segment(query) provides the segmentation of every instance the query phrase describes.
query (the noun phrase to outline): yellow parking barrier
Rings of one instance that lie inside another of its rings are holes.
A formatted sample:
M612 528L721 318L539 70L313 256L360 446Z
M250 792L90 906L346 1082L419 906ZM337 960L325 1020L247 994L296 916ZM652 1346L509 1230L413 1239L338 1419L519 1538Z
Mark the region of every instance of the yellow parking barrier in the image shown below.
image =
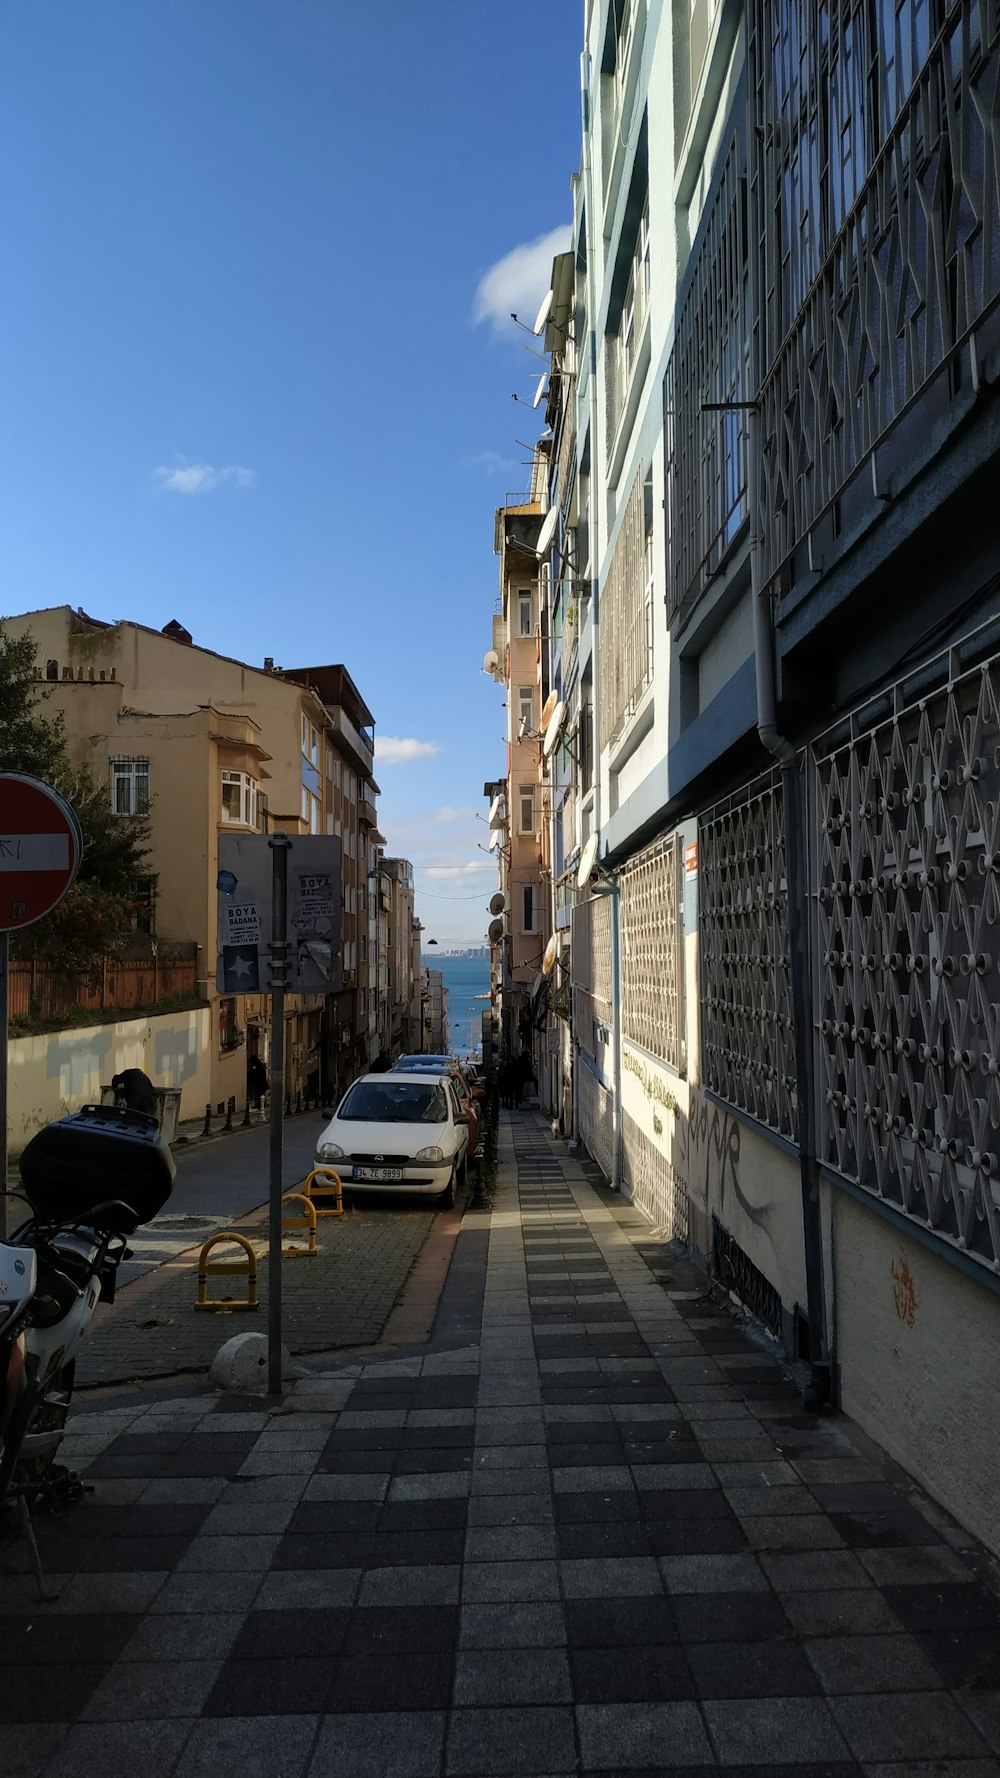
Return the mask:
M305 1206L306 1214L301 1216L285 1216L282 1221L282 1231L288 1231L304 1228L308 1228L308 1245L304 1247L297 1245L284 1246L282 1251L285 1257L314 1257L317 1252L317 1208L305 1193L292 1192L284 1195L282 1202L286 1204L295 1201Z
M250 1241L238 1233L218 1233L203 1244L199 1254L197 1310L212 1310L225 1312L258 1309L257 1282L258 1255ZM208 1277L217 1275L245 1276L247 1280L247 1299L209 1299L207 1295ZM212 1249L221 1244L236 1244L244 1250L244 1258L212 1261L207 1257Z
M317 1216L339 1216L344 1214L342 1182L338 1173L331 1167L318 1167L309 1174L304 1184L304 1194L312 1201L319 1197L334 1199L334 1204L331 1208L315 1205ZM317 1185L313 1182L322 1177L334 1182Z

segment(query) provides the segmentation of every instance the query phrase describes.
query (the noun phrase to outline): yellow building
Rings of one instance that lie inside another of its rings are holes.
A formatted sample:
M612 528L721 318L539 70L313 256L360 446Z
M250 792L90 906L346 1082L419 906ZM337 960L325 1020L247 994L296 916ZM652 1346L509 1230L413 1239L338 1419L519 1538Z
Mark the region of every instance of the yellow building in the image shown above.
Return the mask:
M261 669L195 646L189 632L172 622L162 632L129 622L106 623L64 606L4 619L9 634L32 634L39 676L48 683L48 710L63 712L70 754L107 785L113 807L124 816L148 814L152 832L151 871L156 873L156 906L150 909L150 927L160 938L195 940L200 950L199 986L212 1010L211 1104L245 1103L247 1056L257 1053L268 1062L268 997L219 995L216 991L216 887L219 833L231 830L338 834L343 846L343 989L325 1005L322 996L290 996L287 1003L286 1075L292 1099L322 1091L324 1099L355 1076L369 1060L368 863L376 820L373 719L346 669L339 665L283 670L268 659Z

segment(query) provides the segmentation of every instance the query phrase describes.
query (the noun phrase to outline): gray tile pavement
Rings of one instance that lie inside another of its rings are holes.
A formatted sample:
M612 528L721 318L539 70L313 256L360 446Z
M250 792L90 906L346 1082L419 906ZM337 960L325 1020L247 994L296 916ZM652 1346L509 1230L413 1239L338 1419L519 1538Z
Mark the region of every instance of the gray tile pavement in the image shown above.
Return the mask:
M467 1212L430 1344L415 1353L366 1353L299 1380L278 1413L265 1402L225 1402L208 1389L107 1399L74 1419L67 1451L89 1464L94 1491L71 1515L39 1523L39 1543L59 1598L39 1606L16 1545L0 1545L0 1767L13 1778L67 1778L124 1764L185 1778L555 1778L556 1774L843 1778L1000 1778L1000 1606L983 1553L843 1419L806 1415L783 1369L727 1313L714 1309L676 1255L669 1289L653 1278L658 1250L637 1213L598 1188L530 1111L507 1118L494 1212Z

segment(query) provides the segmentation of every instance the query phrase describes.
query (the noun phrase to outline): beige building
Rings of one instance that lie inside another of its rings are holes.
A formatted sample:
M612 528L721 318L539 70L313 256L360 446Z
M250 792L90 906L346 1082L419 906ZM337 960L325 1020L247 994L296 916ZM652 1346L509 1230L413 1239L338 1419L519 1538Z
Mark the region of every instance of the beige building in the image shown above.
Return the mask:
M247 1057L259 1052L266 1065L270 1049L268 996L221 996L215 991L218 836L228 830L339 834L343 848L343 988L334 996L288 996L285 1074L291 1098L329 1094L349 1082L369 1060L368 836L376 825L373 720L344 666L321 666L284 671L269 659L260 669L195 646L189 633L174 622L160 632L130 622L106 623L64 606L3 620L10 634L32 633L39 673L50 689L49 709L63 712L71 755L107 784L113 806L124 816L148 813L152 834L151 868L156 874L156 906L150 909L150 928L161 937L193 939L201 951L200 987L211 1009L210 1103L245 1102Z
M499 882L506 903L502 913L503 937L493 945L494 975L499 974L503 1042L512 1053L533 1046L533 1004L543 953L551 931L550 802L548 773L542 750L541 723L547 689L547 651L542 627L545 606L536 545L546 526L540 496L548 461L540 455L536 465L536 488L524 495L511 495L495 515L494 547L500 563L500 609L493 618L492 648L485 661L496 682L506 685L507 777L489 786L491 830L498 833Z

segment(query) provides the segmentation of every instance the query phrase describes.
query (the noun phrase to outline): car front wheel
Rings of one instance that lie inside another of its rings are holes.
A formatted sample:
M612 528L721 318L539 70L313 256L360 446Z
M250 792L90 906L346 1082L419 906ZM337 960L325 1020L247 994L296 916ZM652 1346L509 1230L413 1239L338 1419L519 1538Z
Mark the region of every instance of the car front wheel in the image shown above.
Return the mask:
M448 1209L454 1207L456 1194L456 1170L453 1166L448 1185L440 1195L438 1201L441 1208Z

